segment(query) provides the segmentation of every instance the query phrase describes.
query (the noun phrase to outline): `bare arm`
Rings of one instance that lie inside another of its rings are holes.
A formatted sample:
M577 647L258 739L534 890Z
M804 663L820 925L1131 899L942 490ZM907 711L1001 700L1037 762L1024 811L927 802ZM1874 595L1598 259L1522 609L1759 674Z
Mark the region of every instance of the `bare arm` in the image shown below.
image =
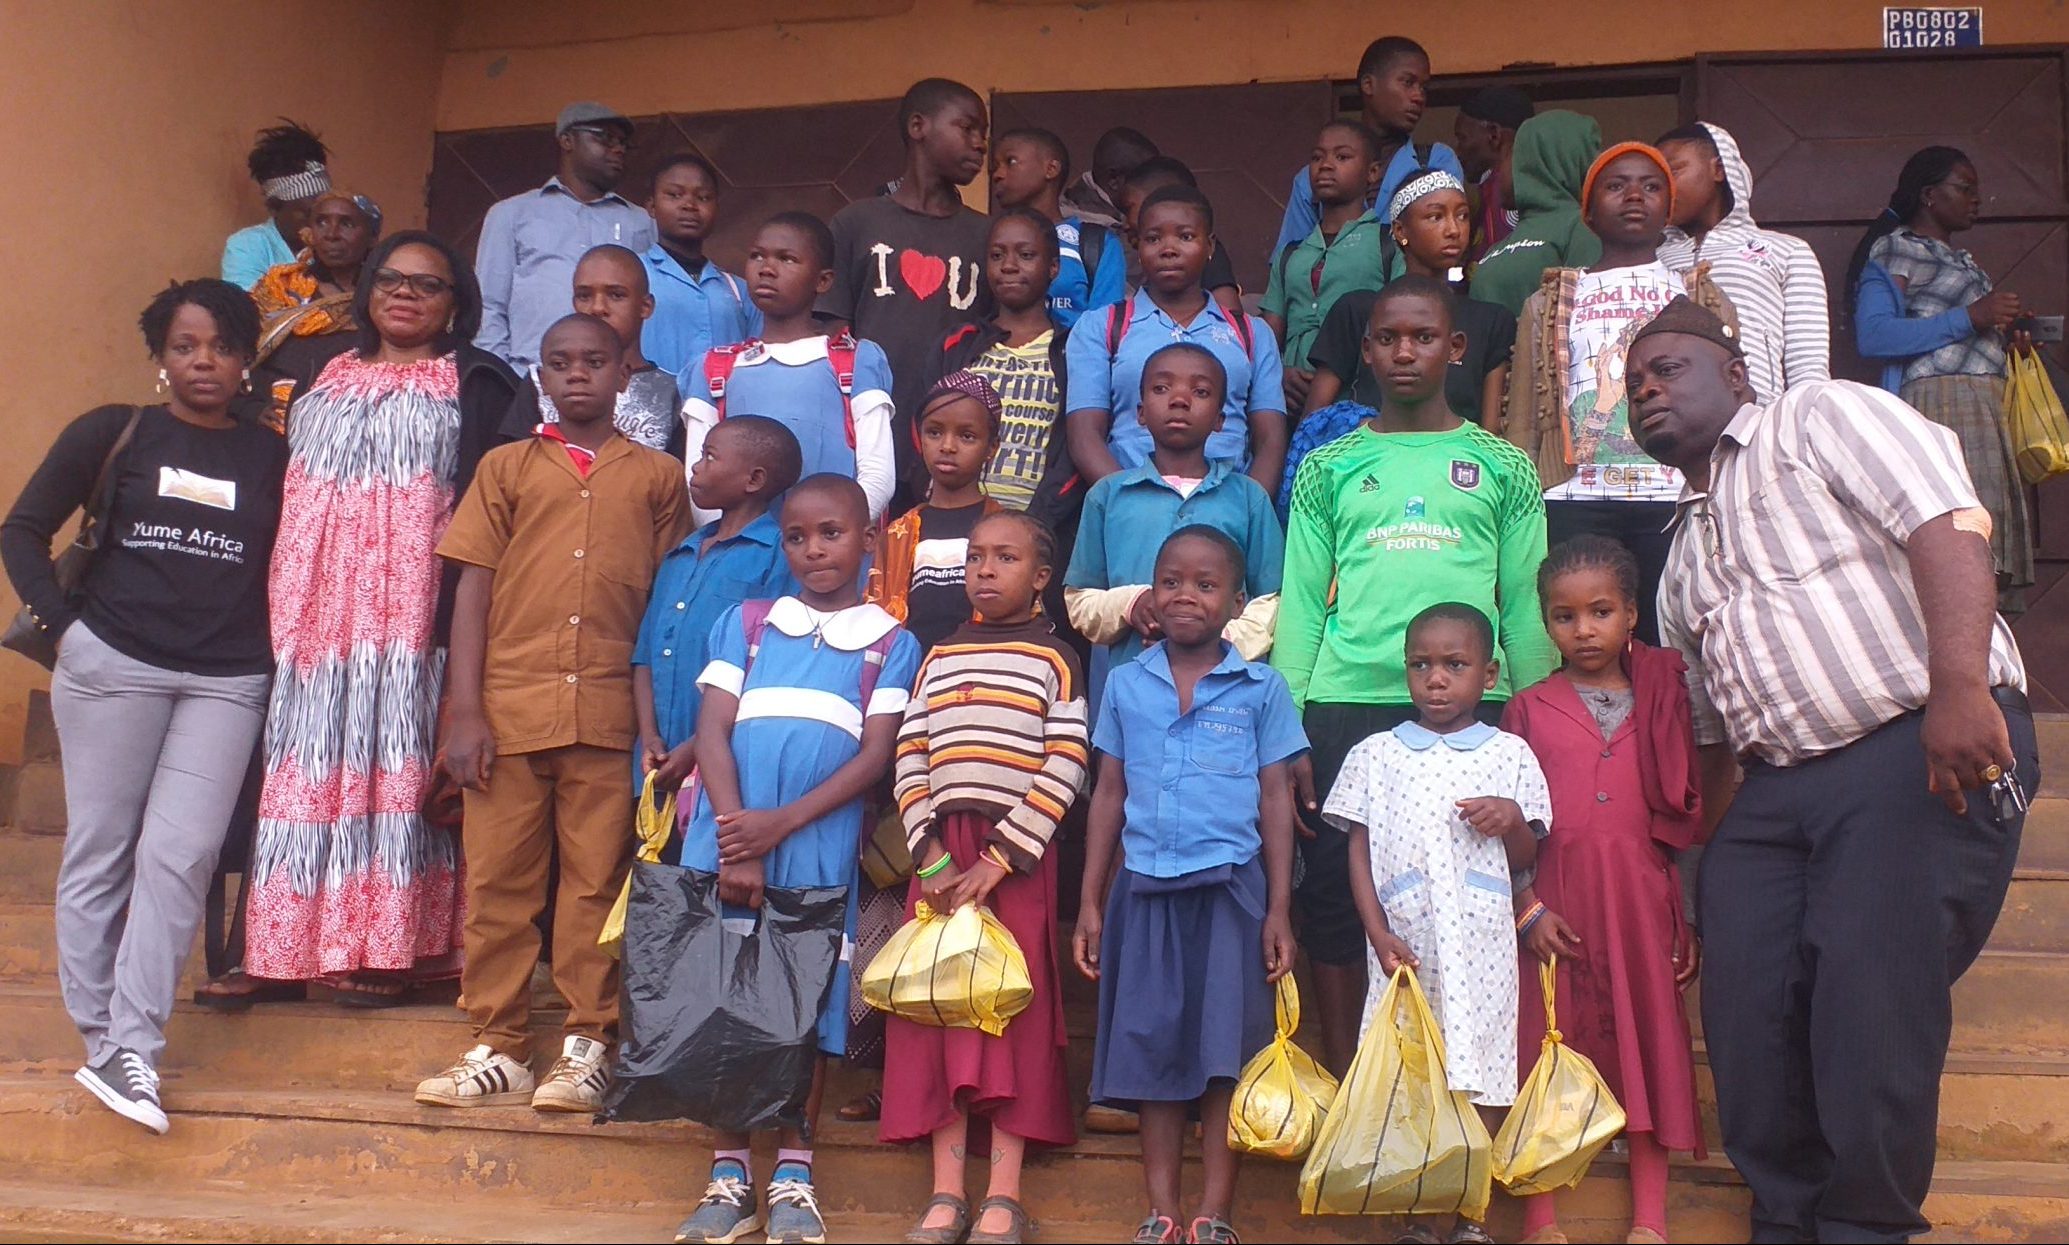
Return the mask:
M2003 714L1991 697L1988 666L1990 642L1995 619L1996 582L1987 537L1977 531L1968 511L1934 517L1911 532L1906 554L1926 627L1930 684L1921 732L1932 788L1956 814L1966 810L1965 790L1989 785L1984 773L1992 766L2010 770L2014 759Z
M450 714L445 763L449 775L464 788L478 789L486 783L495 754L493 737L484 711L483 692L487 624L495 572L483 566L464 565L456 589L447 668Z
M1087 816L1087 840L1078 917L1072 941L1073 959L1083 976L1096 980L1100 974L1100 945L1103 932L1103 916L1122 826L1126 794L1125 772L1120 758L1099 753L1096 783Z
M1276 496L1284 469L1289 441L1288 418L1282 411L1251 411L1248 417L1248 422L1252 463L1248 474L1263 487L1268 496Z
M1336 402L1344 389L1344 380L1330 369L1318 367L1314 372L1308 386L1307 394L1303 409L1304 413L1311 413Z
M1269 979L1274 982L1291 970L1297 951L1290 922L1295 818L1291 785L1287 763L1281 762L1266 766L1260 773L1260 827L1268 890L1268 903L1265 927L1265 953Z
M1371 868L1369 829L1364 823L1351 823L1348 839L1350 885L1355 905L1369 944L1380 957L1382 969L1390 974L1403 963L1412 967L1418 962L1405 942L1393 933L1378 896Z
M1504 425L1503 403L1509 378L1510 365L1505 364L1489 371L1483 382L1483 391L1481 409L1481 424L1484 429L1499 435Z
M1087 487L1121 469L1107 444L1112 420L1110 411L1092 408L1069 412L1066 418L1066 434L1072 459Z

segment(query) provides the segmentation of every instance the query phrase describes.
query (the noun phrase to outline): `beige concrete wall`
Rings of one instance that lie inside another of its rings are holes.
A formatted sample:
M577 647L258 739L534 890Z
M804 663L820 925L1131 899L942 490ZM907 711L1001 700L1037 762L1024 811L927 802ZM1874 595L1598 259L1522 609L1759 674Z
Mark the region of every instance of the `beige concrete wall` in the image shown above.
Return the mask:
M459 0L440 94L439 129L457 130L546 121L569 99L598 97L631 114L750 108L891 97L927 73L956 77L984 90L1067 90L1281 81L1348 76L1369 39L1396 29L1426 44L1440 73L1487 71L1522 62L1568 66L1686 59L1698 52L1876 48L1880 45L1882 0L1462 0L1411 7L1347 0L780 0L741 5L709 0L626 0L578 6L559 0ZM2062 0L1994 0L1985 6L1984 37L1992 45L2069 41L2069 5Z
M242 164L254 131L282 113L309 123L330 143L338 182L379 198L395 228L422 224L441 60L450 14L444 0L129 0L0 0L0 236L0 271L8 297L0 300L9 453L0 456L0 504L8 504L65 421L102 402L149 400L153 378L135 323L142 306L169 278L216 274L224 236L263 217L262 203ZM42 683L41 671L20 657L0 653L0 762L15 759L27 690ZM18 606L11 592L0 591L9 614Z

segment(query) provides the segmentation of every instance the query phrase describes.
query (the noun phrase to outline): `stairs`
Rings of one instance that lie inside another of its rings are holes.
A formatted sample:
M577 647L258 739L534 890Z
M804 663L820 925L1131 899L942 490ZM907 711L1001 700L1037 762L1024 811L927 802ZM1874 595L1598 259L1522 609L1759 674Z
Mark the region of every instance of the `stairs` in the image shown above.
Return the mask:
M163 1093L173 1132L157 1138L103 1110L70 1080L80 1049L56 992L50 902L64 824L52 748L44 746L0 787L0 991L0 1241L108 1240L665 1242L702 1187L709 1137L692 1124L609 1125L515 1109L441 1111L414 1106L407 1091L469 1043L465 1020L446 1002L367 1013L318 1002L262 1007L242 1016L213 1015L182 1001L171 1023ZM2069 716L2041 726L2048 783L2029 818L2017 879L1989 950L1957 988L1954 1047L1943 1082L1937 1177L1926 1210L1941 1241L2069 1240ZM819 1146L821 1191L835 1241L897 1240L929 1192L926 1155L877 1145L873 1125L841 1125L829 1110ZM1142 1210L1135 1139L1092 1137L1029 1162L1025 1196L1048 1242L1121 1240ZM1295 1212L1295 1166L1259 1160L1245 1164L1238 1200L1239 1225L1251 1240L1370 1241L1384 1227L1361 1219L1304 1219ZM1670 1223L1678 1240L1744 1240L1748 1195L1727 1161L1677 1164L1670 1194ZM1622 1240L1629 1211L1620 1158L1607 1153L1561 1211L1574 1240ZM1516 1235L1517 1209L1498 1193L1493 1228L1506 1240ZM560 1014L542 997L541 1050L553 1045ZM858 1085L843 1073L827 1089L830 1102L843 1102ZM1082 1085L1090 1040L1076 1040L1072 1059ZM1708 1112L1708 1069L1699 1067Z

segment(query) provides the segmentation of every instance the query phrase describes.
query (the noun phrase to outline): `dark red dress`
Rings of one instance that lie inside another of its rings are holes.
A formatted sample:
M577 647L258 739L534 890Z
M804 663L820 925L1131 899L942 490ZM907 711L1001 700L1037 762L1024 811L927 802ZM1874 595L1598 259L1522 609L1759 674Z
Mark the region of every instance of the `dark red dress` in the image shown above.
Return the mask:
M1006 877L993 891L987 905L1016 940L1026 960L1034 993L1028 1007L1010 1020L1001 1036L993 1037L974 1029L932 1027L891 1016L886 1017L886 1055L880 1139L894 1143L921 1141L952 1122L960 1109L1038 1145L1067 1145L1077 1140L1064 1060L1067 1043L1055 942L1057 867L1054 851L1045 853L1034 873ZM976 812L949 812L938 819L940 840L961 871L975 866L993 822ZM921 891L915 880L906 903L908 920Z
M1666 844L1691 842L1695 818L1692 743L1678 654L1639 646L1634 653L1634 709L1607 741L1574 687L1558 672L1512 699L1501 726L1527 740L1548 778L1553 812L1551 834L1540 844L1535 885L1538 899L1568 922L1581 940L1582 956L1558 963L1557 1022L1568 1045L1592 1060L1627 1113L1629 1132L1649 1132L1666 1150L1704 1152L1684 996L1674 983L1673 951L1686 934L1679 878ZM1519 1068L1534 1067L1545 1030L1536 959L1525 951L1519 1005Z

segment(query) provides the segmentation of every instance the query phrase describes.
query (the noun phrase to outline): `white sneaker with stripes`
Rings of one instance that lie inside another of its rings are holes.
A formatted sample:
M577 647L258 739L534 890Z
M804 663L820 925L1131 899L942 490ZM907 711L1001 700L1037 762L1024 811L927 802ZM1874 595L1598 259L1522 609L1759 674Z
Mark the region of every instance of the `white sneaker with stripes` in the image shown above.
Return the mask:
M534 1086L534 1076L524 1065L484 1044L473 1047L455 1064L441 1073L420 1083L415 1092L415 1101L425 1105L460 1107L523 1105L530 1100Z
M569 1035L564 1040L563 1052L531 1098L532 1108L545 1112L594 1113L600 1108L603 1094L609 1083L608 1046L599 1040L577 1035Z

